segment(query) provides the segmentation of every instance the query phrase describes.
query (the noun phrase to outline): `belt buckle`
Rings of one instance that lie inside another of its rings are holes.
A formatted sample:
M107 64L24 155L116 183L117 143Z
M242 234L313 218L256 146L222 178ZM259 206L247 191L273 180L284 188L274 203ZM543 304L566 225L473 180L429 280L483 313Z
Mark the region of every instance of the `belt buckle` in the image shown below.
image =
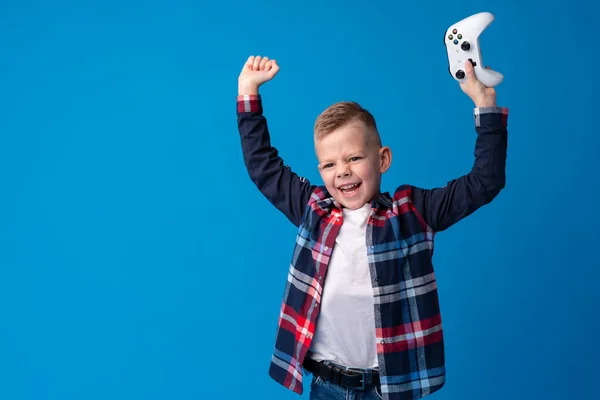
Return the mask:
M361 379L360 380L361 386L353 389L358 390L365 391L366 389L366 380L367 372L353 369L348 369L349 372L360 375Z
M360 390L363 391L367 390L366 389L366 373L361 373L361 386Z

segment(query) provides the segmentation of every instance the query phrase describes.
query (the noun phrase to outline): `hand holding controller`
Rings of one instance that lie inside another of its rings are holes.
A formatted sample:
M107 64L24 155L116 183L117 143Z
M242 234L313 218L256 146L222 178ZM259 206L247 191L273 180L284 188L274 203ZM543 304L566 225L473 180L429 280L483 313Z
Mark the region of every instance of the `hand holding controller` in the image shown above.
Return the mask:
M482 59L479 41L480 35L495 18L490 12L482 12L468 17L456 23L447 30L445 35L444 42L446 46L449 64L449 72L454 79L460 82L464 82L466 78L464 67L465 62L471 62L474 68L475 75L480 82L487 87L494 87L500 84L503 80L503 75L496 71L484 68L482 64Z

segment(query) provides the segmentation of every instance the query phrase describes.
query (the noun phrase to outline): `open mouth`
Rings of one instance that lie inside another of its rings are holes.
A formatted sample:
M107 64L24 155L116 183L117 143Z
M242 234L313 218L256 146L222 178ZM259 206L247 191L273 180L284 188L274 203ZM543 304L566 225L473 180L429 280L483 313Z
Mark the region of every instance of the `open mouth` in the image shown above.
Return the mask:
M361 183L353 183L355 184L351 184L340 186L338 189L346 196L351 196L355 194L358 190L361 185Z

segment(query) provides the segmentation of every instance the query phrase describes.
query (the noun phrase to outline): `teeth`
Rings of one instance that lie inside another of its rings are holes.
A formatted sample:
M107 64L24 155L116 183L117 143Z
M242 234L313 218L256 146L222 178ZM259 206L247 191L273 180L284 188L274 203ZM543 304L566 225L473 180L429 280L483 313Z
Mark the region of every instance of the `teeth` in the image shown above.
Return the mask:
M349 190L354 188L358 186L358 184L352 184L348 185L342 186L339 188L342 190Z

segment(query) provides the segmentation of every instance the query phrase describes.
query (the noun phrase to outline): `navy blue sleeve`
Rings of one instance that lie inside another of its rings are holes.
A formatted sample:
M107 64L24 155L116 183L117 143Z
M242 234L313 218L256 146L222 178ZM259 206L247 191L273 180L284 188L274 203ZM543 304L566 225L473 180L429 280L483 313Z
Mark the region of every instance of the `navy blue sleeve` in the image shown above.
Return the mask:
M439 232L447 229L451 226L493 200L505 186L506 176L505 172L507 153L507 127L508 109L499 107L489 107L474 109L475 125L477 134L474 165L469 173L461 177L448 182L445 187L432 189L412 188L412 201L418 211L424 218L426 222L434 232Z
M244 161L251 180L263 195L296 226L300 225L304 212L311 195L315 188L307 179L299 176L292 171L290 167L285 165L276 148L272 146L266 118L263 114L262 100L260 95L246 95L237 97L237 107L238 125Z

